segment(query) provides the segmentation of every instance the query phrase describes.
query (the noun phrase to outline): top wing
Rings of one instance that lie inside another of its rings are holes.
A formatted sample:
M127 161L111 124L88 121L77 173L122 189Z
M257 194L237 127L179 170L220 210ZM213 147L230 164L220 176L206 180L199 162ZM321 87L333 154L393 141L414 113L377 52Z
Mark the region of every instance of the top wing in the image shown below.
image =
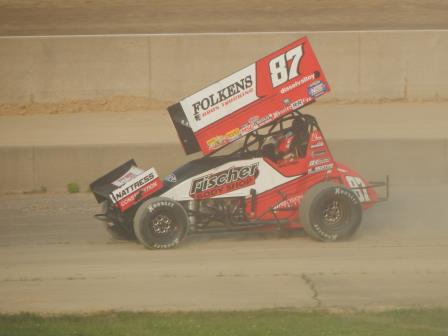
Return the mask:
M289 113L313 102L317 98L330 90L329 85L307 38L303 37L221 80L216 82L170 106L168 110L187 154L201 151L207 155L253 131Z

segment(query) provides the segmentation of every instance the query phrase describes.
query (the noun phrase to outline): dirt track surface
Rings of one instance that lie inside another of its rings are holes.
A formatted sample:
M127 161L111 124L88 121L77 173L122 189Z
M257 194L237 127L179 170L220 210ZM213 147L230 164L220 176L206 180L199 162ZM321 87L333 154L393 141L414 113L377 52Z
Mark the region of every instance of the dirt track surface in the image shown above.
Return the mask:
M91 218L98 208L90 195L13 195L0 197L0 312L30 311L44 313L59 312L90 312L104 310L231 310L281 307L378 310L399 307L448 306L448 218L445 210L448 200L448 185L417 187L393 186L391 201L380 205L365 214L362 226L351 241L338 243L318 243L299 233L287 238L279 238L277 233L230 234L225 236L203 236L189 237L177 250L159 251L146 250L136 243L112 241L98 222Z
M150 1L138 0L129 1L121 0L104 1L68 0L63 1L49 0L24 0L20 1L0 0L0 35L43 35L159 33L236 32L245 32L349 30L444 29L448 29L448 2L441 0L399 0L395 1L379 0L362 1L352 0L335 1L331 0L303 0L299 1L283 0L270 2L258 0L236 1L236 0L213 2L203 0L189 1L176 0L168 1L154 0Z

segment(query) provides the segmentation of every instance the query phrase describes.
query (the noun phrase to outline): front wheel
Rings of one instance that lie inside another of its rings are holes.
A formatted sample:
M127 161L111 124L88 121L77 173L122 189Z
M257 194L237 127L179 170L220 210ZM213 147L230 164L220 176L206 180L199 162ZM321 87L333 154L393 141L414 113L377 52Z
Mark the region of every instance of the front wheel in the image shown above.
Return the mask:
M169 198L157 197L146 201L139 206L134 218L134 231L140 243L149 249L164 249L173 248L181 242L187 232L188 224L188 217L184 208L177 202Z
M311 188L305 193L300 206L300 219L304 227L305 232L314 239L322 241L334 241L346 239L353 235L361 223L362 215L362 210L359 200L355 194L350 190L341 185L337 185L330 182L324 182L316 185Z

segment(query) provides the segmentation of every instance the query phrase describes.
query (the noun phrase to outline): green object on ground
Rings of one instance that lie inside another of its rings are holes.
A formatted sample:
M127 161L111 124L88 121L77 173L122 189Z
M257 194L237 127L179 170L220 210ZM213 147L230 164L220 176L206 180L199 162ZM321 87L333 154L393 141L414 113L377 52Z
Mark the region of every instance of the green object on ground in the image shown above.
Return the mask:
M417 336L448 335L448 309L427 309L425 310L398 310L376 313L357 312L350 313L305 312L290 310L271 310L247 312L200 312L178 313L106 313L91 315L64 315L44 317L29 314L9 315L0 315L0 336L41 335L102 335L190 335L198 336L221 335L225 336L244 335L279 335L283 336L296 335L316 336L327 335L361 336L365 335L392 336Z
M72 182L68 184L67 185L67 189L69 193L78 193L80 190L79 185L77 183L73 182Z

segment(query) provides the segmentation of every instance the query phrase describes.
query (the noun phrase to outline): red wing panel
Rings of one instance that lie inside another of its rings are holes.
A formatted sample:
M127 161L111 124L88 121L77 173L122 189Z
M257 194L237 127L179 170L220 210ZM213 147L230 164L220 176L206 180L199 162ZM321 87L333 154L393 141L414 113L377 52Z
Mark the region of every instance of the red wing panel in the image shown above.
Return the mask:
M207 155L264 125L315 101L315 99L329 91L329 85L307 38L302 38L219 81L182 100L169 108L170 113L187 154L200 150ZM192 134L197 142L191 142ZM183 129L188 124L188 132Z

